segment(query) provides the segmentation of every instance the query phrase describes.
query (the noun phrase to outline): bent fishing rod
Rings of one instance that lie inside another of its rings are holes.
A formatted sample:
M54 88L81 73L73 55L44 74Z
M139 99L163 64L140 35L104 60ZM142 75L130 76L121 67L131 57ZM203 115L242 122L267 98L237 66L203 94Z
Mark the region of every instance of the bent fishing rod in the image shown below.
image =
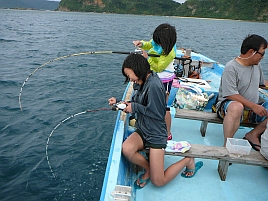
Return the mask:
M77 113L66 118L59 122L53 129L49 135L47 139L46 148L46 150L45 148L47 162L53 177L56 178L56 176L52 168L49 160L48 151L49 142L51 137L54 132L60 125L74 117L91 112L104 111L116 111L120 110L123 111L126 106L127 105L123 102L125 101L120 101L119 103L113 104L111 108L101 108L93 110L90 110L88 109L84 111Z
M133 54L131 53L138 54L142 54L142 50L138 49L137 48L134 52L130 52L112 51L102 51L88 52L84 52L72 54L67 55L56 58L49 61L43 64L38 67L31 73L30 74L25 80L22 85L20 89L19 96L19 100L20 110L23 111L21 101L22 92L23 88L24 87L26 83L33 74L40 69L45 66L55 61L58 61L67 58L71 57L84 55L97 54ZM186 61L186 60L193 61L189 58L184 58L176 57L173 59L179 59L177 60ZM160 57L160 55L150 54L147 55L149 56L156 57Z

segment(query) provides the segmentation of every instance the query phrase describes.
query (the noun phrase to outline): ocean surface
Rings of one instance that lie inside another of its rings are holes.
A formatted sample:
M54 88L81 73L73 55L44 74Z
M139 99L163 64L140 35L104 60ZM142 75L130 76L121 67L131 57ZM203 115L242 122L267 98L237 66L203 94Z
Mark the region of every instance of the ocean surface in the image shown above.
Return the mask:
M30 201L43 200L54 201L65 200L99 200L114 127L117 113L105 108L109 108L107 99L113 96L121 98L125 88L124 79L121 73L121 65L126 55L113 53L101 54L71 55L83 52L113 51L128 52L134 51L133 40L142 39L149 40L156 26L162 23L169 23L176 26L178 36L177 47L189 48L224 64L239 54L242 41L248 34L260 34L268 40L267 23L263 23L227 20L217 20L169 17L87 13L45 11L31 11L5 10L1 9L0 15L0 109L0 201L7 201L25 200ZM265 78L268 79L268 61L265 57L261 63L265 73ZM91 112L79 113L87 110Z

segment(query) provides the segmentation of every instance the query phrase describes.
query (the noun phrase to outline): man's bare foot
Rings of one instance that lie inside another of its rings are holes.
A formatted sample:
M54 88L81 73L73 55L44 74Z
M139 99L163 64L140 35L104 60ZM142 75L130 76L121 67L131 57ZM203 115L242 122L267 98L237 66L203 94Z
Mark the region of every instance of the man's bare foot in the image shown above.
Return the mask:
M252 136L247 133L243 139L248 140L248 141L251 145L254 150L259 151L260 151L261 146L260 143L259 139L256 137Z

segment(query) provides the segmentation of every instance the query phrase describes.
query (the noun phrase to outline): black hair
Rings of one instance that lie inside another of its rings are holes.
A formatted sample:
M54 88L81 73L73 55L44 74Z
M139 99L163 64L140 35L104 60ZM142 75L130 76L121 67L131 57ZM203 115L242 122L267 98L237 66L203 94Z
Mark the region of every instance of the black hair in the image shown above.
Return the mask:
M165 23L164 24L160 24L155 30L153 34L153 38L154 42L161 46L163 50L163 54L166 55L168 55L169 54L176 43L177 37L176 31L175 27L170 25L171 24Z
M266 39L265 39L261 36L254 34L250 35L248 35L244 40L241 46L241 51L240 49L241 54L245 54L251 49L255 50L253 51L258 51L262 45L264 47L262 48L267 48L267 43Z
M138 54L132 53L126 57L123 63L122 68L122 73L125 78L125 83L128 83L130 80L128 76L124 73L124 69L127 68L132 69L135 74L138 78L138 79L143 81L143 83L145 83L147 76L151 71L150 69L150 65L147 60L148 59L144 58L141 54Z

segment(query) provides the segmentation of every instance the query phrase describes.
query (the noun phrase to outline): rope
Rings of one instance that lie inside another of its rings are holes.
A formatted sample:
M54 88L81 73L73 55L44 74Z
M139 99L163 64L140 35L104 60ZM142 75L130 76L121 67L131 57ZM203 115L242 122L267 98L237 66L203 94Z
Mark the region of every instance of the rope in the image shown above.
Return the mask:
M112 108L98 108L100 109L90 110L86 110L82 112L77 113L68 117L64 119L56 125L49 135L47 140L46 147L46 156L47 162L53 177L56 178L54 171L52 169L49 159L48 153L48 149L50 138L56 129L63 123L67 121L72 118L82 114L85 114L89 112L94 112L106 110L112 110Z

